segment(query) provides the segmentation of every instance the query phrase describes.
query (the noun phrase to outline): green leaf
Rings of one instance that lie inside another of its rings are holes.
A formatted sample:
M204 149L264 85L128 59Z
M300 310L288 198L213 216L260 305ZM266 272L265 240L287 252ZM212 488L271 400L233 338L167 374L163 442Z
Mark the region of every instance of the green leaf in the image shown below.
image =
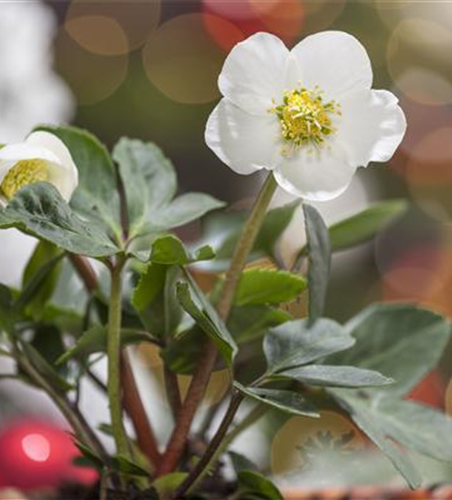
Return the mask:
M188 375L194 372L198 364L204 346L205 334L198 325L196 325L181 336L173 340L161 350L160 354L165 363L174 373Z
M13 334L14 326L15 322L19 319L18 314L14 307L14 300L12 292L8 287L0 283L0 331L3 330L9 334Z
M332 225L329 229L331 244L333 251L341 251L365 242L370 240L388 225L407 211L408 205L406 200L387 200L374 205L351 217Z
M227 269L235 247L244 224L247 218L247 212L219 212L208 216L203 223L203 237L202 242L206 244L212 244L214 241L214 249L217 257L214 261L202 264L204 268L216 271ZM296 201L287 205L270 210L266 216L255 243L249 259L251 261L268 256L275 257L276 247L279 239L291 221L296 210L301 202Z
M238 306L254 305L277 304L293 300L306 289L306 282L301 276L285 271L255 268L255 269L246 270L242 275L239 283L237 293L234 300L234 304Z
M122 455L116 455L113 459L113 467L117 470L127 475L139 477L145 477L150 478L150 472L134 462L130 460L126 457Z
M22 341L21 344L22 349L25 355L33 365L38 372L54 387L64 391L72 390L72 385L62 378L41 354L28 342Z
M303 204L306 231L308 244L309 260L308 280L309 284L309 317L311 321L314 321L322 315L325 305L331 265L331 245L327 228L319 212L312 205Z
M37 182L22 189L8 204L0 213L0 228L15 227L27 233L54 244L59 247L73 253L94 257L110 256L120 251L100 226L84 221L74 213L62 198L57 189L52 185L46 182Z
M218 349L229 366L237 353L237 347L234 340L215 310L191 277L189 283L181 282L177 284L177 296L181 305L190 316L195 320L198 325L216 344Z
M292 319L291 315L285 311L266 306L241 306L243 307L234 306L227 323L228 328L236 342L241 343L249 342L260 338L267 332L269 328L277 326L286 322Z
M306 320L299 320L287 322L269 331L264 340L264 350L269 372L274 373L304 365L330 354L347 349L353 345L355 341L339 324L331 320L322 318L311 324Z
M380 372L396 381L393 385L372 391L381 391L388 395L405 396L437 365L449 340L451 331L449 321L434 312L411 305L401 304L376 304L367 308L347 323L345 327L348 333L356 339L356 343L353 348L332 357L327 361L336 364L356 366Z
M153 482L152 485L157 491L159 495L159 498L165 498L169 496L181 485L183 481L187 478L188 474L184 472L175 472L162 476Z
M118 164L127 199L127 205L131 237L141 233L145 224L154 219L154 215L157 210L171 201L177 191L177 181L175 172L171 162L166 158L161 150L155 144L127 138L121 138L114 148L113 157Z
M76 439L74 439L73 442L84 458L90 463L98 470L104 470L105 465L100 457L90 448Z
M152 217L144 227L141 234L161 232L170 229L176 228L184 225L188 223L199 219L209 212L224 207L225 204L209 195L201 193L188 193L175 198L172 202L153 213Z
M320 416L315 407L300 394L289 390L266 389L264 388L246 387L235 381L233 384L235 388L245 395L260 403L265 404L289 414L296 415L319 418Z
M137 286L133 292L132 297L132 304L137 311L143 324L155 336L160 338L172 336L176 330L181 320L182 314L182 310L176 296L176 283L180 276L180 270L178 266L168 266L151 262L141 276Z
M393 383L393 380L386 377L375 371L358 368L351 366L310 365L308 366L294 368L278 373L278 376L295 380L299 382L316 386L341 387L357 388L364 387L384 386Z
M102 352L106 352L107 348L107 328L100 325L95 325L85 332L76 343L59 358L56 363L59 365L65 363L71 359L75 358L86 358L93 353ZM126 345L149 341L150 337L145 333L126 329L122 329L121 334L121 344Z
M41 320L44 306L51 297L54 291L58 281L61 269L60 263L63 253L56 247L50 243L42 241L37 246L25 269L22 282L22 290L16 302L16 307L21 308L27 306L27 313L31 315L35 320Z
M71 205L77 213L82 215L89 220L95 219L103 225L108 226L119 239L121 232L119 201L115 168L107 149L96 137L84 130L75 127L49 126L39 126L36 130L43 130L54 134L64 142L70 151L79 172L79 185L71 200Z
M214 258L215 254L212 248L206 245L197 250L194 255L188 252L181 240L173 235L165 235L158 238L153 242L152 247L150 260L154 263L168 265L184 265L203 260L209 260Z
M258 471L258 467L245 456L239 453L232 451L227 451L231 459L234 469L237 473L240 471L245 470L257 472Z
M380 449L392 462L395 467L407 481L411 488L415 489L420 486L422 479L419 473L412 463L408 455L395 444L389 430L386 426L385 420L380 420L378 415L374 412L374 405L369 405L364 399L353 397L354 392L345 389L339 390L329 390L333 395L339 404L350 416L356 424ZM409 423L408 419L405 423L405 426Z
M284 500L282 494L270 480L258 473L253 471L238 471L238 477L239 489L242 493L241 499L253 498L263 500Z

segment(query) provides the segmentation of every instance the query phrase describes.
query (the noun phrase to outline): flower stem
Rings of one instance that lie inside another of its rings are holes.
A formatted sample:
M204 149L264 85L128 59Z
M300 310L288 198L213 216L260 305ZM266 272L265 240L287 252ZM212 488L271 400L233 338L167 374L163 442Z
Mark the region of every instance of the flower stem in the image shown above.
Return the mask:
M177 465L183 452L196 411L203 397L217 358L217 349L213 341L208 340L200 357L204 361L199 364L191 382L166 451L164 455L160 466L157 471L158 476L172 472ZM240 278L265 217L267 209L276 189L277 185L272 173L270 173L261 189L240 237L235 249L230 268L226 275L225 281L217 307L220 318L226 321L229 315Z
M121 326L122 316L121 294L122 286L122 271L125 261L125 257L119 257L111 272L111 288L108 323L108 340L107 344L108 366L108 385L107 383L111 420L112 430L116 446L117 453L129 458L129 449L128 442L123 423L122 412L122 399L120 377Z

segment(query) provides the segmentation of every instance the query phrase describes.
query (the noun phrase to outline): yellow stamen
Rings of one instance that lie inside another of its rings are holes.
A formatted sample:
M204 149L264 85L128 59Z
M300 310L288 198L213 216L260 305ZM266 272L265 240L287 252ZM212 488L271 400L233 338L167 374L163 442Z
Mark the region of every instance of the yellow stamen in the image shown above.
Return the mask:
M341 116L340 105L335 101L324 102L322 91L316 86L313 91L305 88L296 89L285 93L283 99L283 104L271 108L270 111L276 113L281 125L281 131L284 141L290 143L289 147L283 149L283 154L287 155L294 149L307 145L321 146L329 136L331 136L336 130L332 122L333 115Z
M8 171L0 186L0 192L10 201L20 189L35 182L48 180L48 169L46 160L34 159L32 160L23 160L16 163L12 169Z

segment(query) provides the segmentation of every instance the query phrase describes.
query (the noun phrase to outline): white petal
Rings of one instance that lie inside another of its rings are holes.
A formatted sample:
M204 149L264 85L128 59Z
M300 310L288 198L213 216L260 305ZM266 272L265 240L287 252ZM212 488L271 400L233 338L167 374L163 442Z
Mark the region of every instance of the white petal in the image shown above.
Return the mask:
M309 201L326 201L334 198L343 193L350 183L356 170L350 163L344 150L338 143L330 141L329 144L310 152L310 147L303 147L292 156L284 160L282 164L275 169L275 177L279 185L288 192Z
M373 76L370 60L365 49L357 39L349 34L337 31L328 31L309 36L295 46L291 52L298 60L302 77L301 84L308 89L312 89L317 85L323 90L328 99L337 99L354 90L371 88Z
M338 139L344 145L351 160L358 166L367 166L371 161L384 162L391 158L403 139L406 129L406 119L404 113L398 104L397 98L390 92L382 90L371 90L351 94L342 103L342 116L337 122Z
M0 149L0 184L8 172L17 162L22 160L41 159L51 162L57 162L58 160L57 156L50 151L42 147L28 144L24 142L25 143L20 143L7 145Z
M64 200L69 201L78 184L78 170L73 160L70 152L66 145L56 135L43 131L37 131L30 134L26 139L26 143L38 147L40 147L52 153L57 159L50 168L51 178L48 180L58 188Z
M272 169L281 158L280 127L277 118L273 115L260 116L252 115L240 109L227 99L222 99L210 116L206 125L205 140L207 144L221 160L237 173L247 175L263 168Z
M275 36L267 33L257 33L234 47L226 59L220 75L218 83L221 93L235 104L250 113L257 114L264 114L273 105L272 99L279 101L284 91L285 75L289 52L287 48L281 40Z

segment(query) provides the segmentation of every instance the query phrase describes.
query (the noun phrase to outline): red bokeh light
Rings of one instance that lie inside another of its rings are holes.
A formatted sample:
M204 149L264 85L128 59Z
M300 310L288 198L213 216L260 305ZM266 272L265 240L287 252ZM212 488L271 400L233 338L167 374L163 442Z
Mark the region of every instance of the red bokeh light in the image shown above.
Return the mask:
M73 459L80 455L78 450L73 443L70 435L58 426L40 421L28 420L5 426L0 435L0 469L2 473L0 484L3 487L17 488L24 491L28 491L40 488L54 488L64 482L75 482L87 484L93 483L97 478L97 473L92 469L77 467L72 464Z

